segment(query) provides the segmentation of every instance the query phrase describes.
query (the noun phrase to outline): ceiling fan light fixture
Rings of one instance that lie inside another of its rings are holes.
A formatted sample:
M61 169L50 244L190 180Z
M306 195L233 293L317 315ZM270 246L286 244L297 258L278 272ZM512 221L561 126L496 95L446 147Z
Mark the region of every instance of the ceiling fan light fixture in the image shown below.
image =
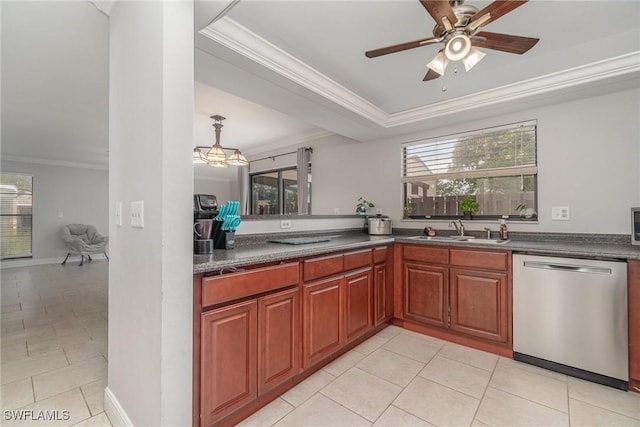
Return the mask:
M472 46L467 56L462 59L466 72L468 72L487 55L487 54Z
M441 75L444 75L447 65L449 61L442 49L441 49L434 58L427 66L428 68Z
M238 166L241 166L248 165L248 160L244 157L240 151L236 149L232 155L227 159L227 163Z
M457 61L461 60L467 56L472 47L470 38L465 34L456 34L447 41L445 45L444 52L445 56L451 61Z

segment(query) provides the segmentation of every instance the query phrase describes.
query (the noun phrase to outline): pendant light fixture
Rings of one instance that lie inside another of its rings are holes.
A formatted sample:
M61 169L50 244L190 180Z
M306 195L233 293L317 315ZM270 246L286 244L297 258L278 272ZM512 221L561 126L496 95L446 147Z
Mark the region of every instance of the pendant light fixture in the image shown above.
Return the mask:
M223 147L220 143L220 137L222 125L222 120L225 120L225 117L219 115L215 115L210 117L210 118L214 120L214 124L216 139L214 145L210 147L204 146L198 146L193 149L193 159L194 163L205 163L211 166L227 168L230 164L240 166L246 165L249 163L245 157L242 154L239 149L235 148ZM233 151L233 152L228 158L224 150Z

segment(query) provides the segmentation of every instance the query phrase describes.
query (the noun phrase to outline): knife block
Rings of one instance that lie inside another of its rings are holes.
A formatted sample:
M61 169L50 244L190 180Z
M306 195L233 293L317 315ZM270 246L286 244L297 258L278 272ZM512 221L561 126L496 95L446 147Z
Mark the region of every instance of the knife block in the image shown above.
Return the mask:
M231 231L223 231L222 228L223 221L214 220L213 223L212 235L214 247L216 249L234 249L235 241L235 232Z

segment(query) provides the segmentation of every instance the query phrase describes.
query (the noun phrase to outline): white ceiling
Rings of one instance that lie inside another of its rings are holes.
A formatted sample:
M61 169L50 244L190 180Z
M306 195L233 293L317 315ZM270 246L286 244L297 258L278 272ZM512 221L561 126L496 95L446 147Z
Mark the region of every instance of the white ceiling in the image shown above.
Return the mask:
M422 81L428 63L440 47L428 46L372 59L365 58L364 51L430 36L434 22L417 0L373 1L219 1L195 1L196 44L195 145L210 145L214 138L209 115L225 115L222 145L235 146L250 154L334 132L360 141L409 133L462 120L618 89L640 86L640 1L551 1L533 0L487 26L485 30L538 38L542 40L523 56L488 50L485 59L467 74L460 66L456 75L451 64L445 77L429 82ZM50 1L32 2L3 0L2 11L2 158L82 163L106 166L108 155L108 21L109 1L85 2ZM470 0L466 2L481 8L490 2Z

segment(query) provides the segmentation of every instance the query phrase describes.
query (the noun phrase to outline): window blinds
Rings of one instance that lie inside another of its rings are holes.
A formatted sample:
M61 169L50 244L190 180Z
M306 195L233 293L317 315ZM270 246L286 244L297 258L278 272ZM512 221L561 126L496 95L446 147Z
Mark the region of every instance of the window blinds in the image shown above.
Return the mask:
M530 121L453 135L412 142L403 144L402 167L402 182L420 182L436 180L527 175L537 174L536 149L536 121Z

